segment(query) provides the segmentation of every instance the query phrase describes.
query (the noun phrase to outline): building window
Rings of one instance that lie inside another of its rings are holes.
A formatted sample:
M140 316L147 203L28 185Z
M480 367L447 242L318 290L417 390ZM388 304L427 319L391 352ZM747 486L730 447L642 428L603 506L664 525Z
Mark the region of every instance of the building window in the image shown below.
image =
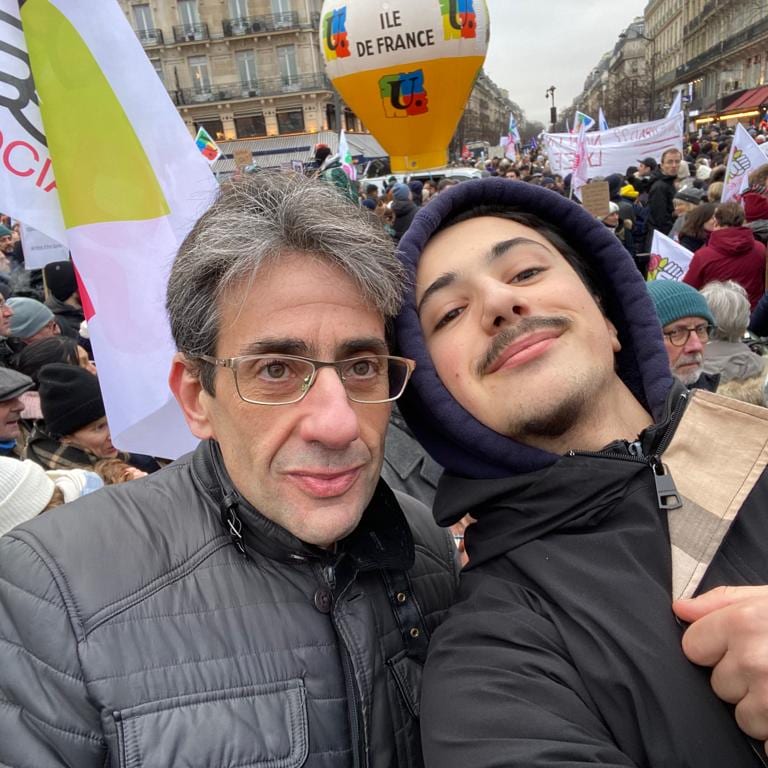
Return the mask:
M132 7L134 26L140 39L145 40L150 32L154 32L154 26L151 12L149 4L139 4Z
M212 119L208 120L195 121L195 128L197 129L204 128L213 139L219 141L225 138L222 121L217 119Z
M196 27L200 22L197 0L178 0L178 9L180 22L188 32L194 32Z
M193 56L188 59L193 88L193 92L195 96L200 96L207 97L211 91L211 82L208 64L207 57L203 56Z
M292 9L290 0L271 0L272 13L275 14L289 13Z
M247 0L229 0L229 5L230 15L232 19L243 19L248 16L248 4Z
M257 95L257 75L255 54L253 50L245 50L236 53L236 59L241 87L245 96L253 96Z
M155 70L155 71L161 82L165 85L164 76L161 59L150 59L150 62Z
M262 137L267 135L266 124L265 119L263 115L254 115L256 116L236 117L235 122L236 133L238 138L243 138Z
M277 118L279 134L303 132L305 130L304 123L304 115L302 110L277 112Z
M298 71L296 59L296 50L294 45L277 46L277 55L282 85L284 90L291 89L297 89L298 85Z

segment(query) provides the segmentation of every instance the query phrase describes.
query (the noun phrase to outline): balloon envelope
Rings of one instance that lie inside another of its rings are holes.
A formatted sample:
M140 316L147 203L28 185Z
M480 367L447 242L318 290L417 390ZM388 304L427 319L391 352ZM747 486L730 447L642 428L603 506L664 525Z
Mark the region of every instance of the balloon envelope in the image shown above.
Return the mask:
M320 44L329 77L337 90L389 154L393 172L439 167L447 163L447 148L485 58L489 35L489 21L485 0L325 0L320 19Z

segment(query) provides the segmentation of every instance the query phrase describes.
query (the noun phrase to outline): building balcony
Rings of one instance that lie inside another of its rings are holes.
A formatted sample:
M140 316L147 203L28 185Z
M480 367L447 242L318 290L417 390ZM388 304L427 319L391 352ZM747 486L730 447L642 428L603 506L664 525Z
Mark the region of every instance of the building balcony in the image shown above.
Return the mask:
M141 29L136 31L136 33L143 46L146 47L164 45L164 38L162 30L150 28L148 29Z
M196 24L186 24L173 27L174 42L179 43L205 41L210 39L208 23L198 23Z
M173 100L177 106L192 106L227 101L232 101L256 98L274 97L282 95L318 91L331 91L330 83L324 73L317 72L299 75L291 78L263 78L256 81L245 82L239 81L186 88L171 93Z
M300 23L298 13L294 11L258 16L251 16L223 19L222 26L224 37L234 37L294 30L307 26Z

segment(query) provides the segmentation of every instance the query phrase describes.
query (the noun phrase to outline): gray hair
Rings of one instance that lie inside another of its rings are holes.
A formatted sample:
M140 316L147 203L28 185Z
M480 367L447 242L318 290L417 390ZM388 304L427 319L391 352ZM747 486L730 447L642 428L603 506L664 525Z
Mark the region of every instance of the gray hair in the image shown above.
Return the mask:
M741 285L730 280L725 282L715 281L711 282L704 286L700 292L706 300L714 317L716 326L712 334L713 339L731 342L739 342L744 335L750 320L750 306L746 291Z
M394 255L394 245L373 214L352 204L331 184L292 173L261 172L223 185L216 201L196 223L181 245L172 268L167 288L166 303L172 334L178 350L197 363L202 386L213 395L214 367L196 359L201 355L214 355L221 322L221 307L226 294L245 280L253 280L260 267L273 263L288 252L300 252L340 268L360 290L361 297L381 314L386 323L396 315L401 305L405 272Z

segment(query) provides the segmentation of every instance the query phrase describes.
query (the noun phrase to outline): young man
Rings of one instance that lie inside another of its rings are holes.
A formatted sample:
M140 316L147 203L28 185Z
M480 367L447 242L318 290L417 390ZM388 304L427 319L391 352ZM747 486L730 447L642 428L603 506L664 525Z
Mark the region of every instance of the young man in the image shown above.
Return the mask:
M418 686L428 638L452 598L455 579L453 543L418 502L394 495L379 478L390 407L407 382L412 362L390 356L384 326L399 307L402 275L387 236L330 185L266 172L223 189L219 199L194 227L174 262L166 300L178 351L169 382L200 445L194 453L146 479L112 487L14 530L0 541L0 764L81 767L133 764L161 766L360 766L384 768L419 766Z
M493 179L463 183L418 214L400 247L412 288L395 327L400 351L418 362L401 410L417 436L446 470L433 507L442 525L470 515L477 520L465 533L469 560L456 605L432 640L422 696L422 728L427 766L580 766L585 764L651 766L760 766L762 746L751 743L710 687L709 670L692 665L681 649L684 627L673 614L673 600L722 584L765 584L768 580L765 464L768 418L764 410L706 393L691 394L672 379L653 306L636 267L601 223L564 198L530 186ZM733 653L712 680L716 691L740 706L739 725L751 709L748 680ZM714 665L728 631L720 630L687 648L692 657ZM765 648L764 637L745 654L747 673L756 673ZM696 601L674 604L684 619L697 618ZM727 692L716 678L728 678Z
M673 147L662 152L660 164L652 173L650 177L651 181L648 197L648 216L646 224L646 250L649 252L654 230L658 230L664 234L669 234L674 224L674 198L676 191L677 174L682 160L682 153Z

